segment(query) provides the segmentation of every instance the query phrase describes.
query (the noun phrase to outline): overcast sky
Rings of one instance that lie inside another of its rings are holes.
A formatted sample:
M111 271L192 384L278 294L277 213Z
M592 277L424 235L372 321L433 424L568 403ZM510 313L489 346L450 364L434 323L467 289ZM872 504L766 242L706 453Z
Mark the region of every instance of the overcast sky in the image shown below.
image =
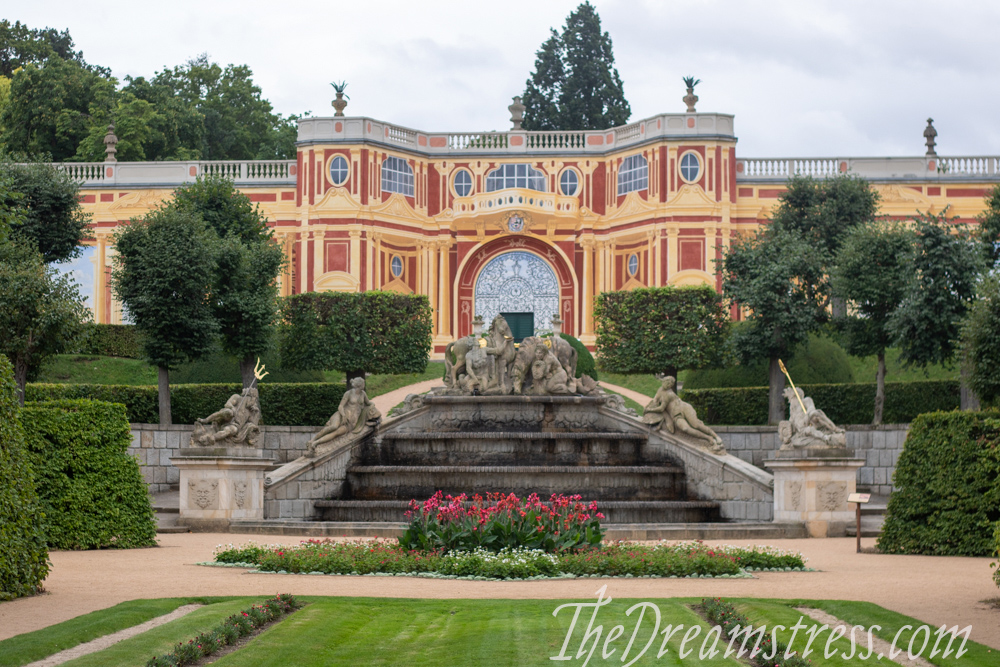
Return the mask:
M1000 78L996 50L1000 20L1000 1L795 0L763 2L727 0L639 1L594 0L605 30L611 34L617 66L635 119L684 110L682 75L700 77L698 111L734 113L739 155L750 157L922 155L926 118L933 117L939 133L938 152L943 155L995 155L1000 153ZM365 115L426 131L471 131L508 129L510 97L522 93L537 51L551 27L560 29L577 0L510 0L503 2L409 0L272 2L209 0L164 3L40 0L20 4L8 1L2 16L38 27L68 28L87 61L110 67L116 77L148 75L206 52L217 63L249 64L264 95L279 112L332 115L330 81L348 81L348 115Z

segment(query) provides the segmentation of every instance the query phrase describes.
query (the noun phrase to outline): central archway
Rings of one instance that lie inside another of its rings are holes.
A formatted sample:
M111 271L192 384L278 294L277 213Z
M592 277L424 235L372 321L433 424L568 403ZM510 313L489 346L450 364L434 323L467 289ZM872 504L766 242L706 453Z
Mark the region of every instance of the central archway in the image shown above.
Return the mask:
M532 253L521 251L508 251L494 257L486 263L476 280L474 294L476 314L482 317L486 327L499 313L530 313L534 315L533 323L535 329L550 329L552 316L560 311L560 288L555 272L544 260Z

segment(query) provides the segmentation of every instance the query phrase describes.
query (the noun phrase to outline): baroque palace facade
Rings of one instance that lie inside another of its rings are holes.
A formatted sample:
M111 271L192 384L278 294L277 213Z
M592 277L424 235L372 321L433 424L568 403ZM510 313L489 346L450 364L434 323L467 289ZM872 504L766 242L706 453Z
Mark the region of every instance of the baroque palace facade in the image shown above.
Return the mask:
M659 115L605 131L453 133L422 132L366 117L305 118L299 122L297 159L290 161L201 162L113 162L60 165L81 182L84 209L92 215L95 322L120 323L122 313L109 288L114 230L170 198L174 188L207 173L230 177L265 213L289 261L279 283L282 296L311 291L389 290L427 295L434 312L434 355L440 357L447 343L470 332L476 314L488 322L501 311L523 329L548 328L557 312L564 330L592 347L594 342L593 302L598 293L644 286L722 284L714 265L735 237L754 230L766 221L791 174L821 178L847 172L869 179L882 195L882 214L903 218L945 209L963 221L973 221L983 208L985 195L1000 179L999 157L937 157L931 140L925 157L756 159L738 156L733 115L695 112Z

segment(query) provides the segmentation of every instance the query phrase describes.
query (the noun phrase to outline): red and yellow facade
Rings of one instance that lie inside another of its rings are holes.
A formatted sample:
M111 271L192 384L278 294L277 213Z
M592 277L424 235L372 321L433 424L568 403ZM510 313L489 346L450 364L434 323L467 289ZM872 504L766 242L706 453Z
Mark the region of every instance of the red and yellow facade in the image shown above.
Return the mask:
M903 218L944 209L968 222L981 212L985 195L1000 179L998 158L909 158L756 159L739 157L732 115L665 114L606 131L583 132L425 133L366 118L308 118L300 121L298 153L295 161L227 163L108 163L70 167L83 183L83 204L93 221L94 313L97 322L119 322L122 314L108 287L115 229L169 198L174 188L203 174L220 173L231 178L264 211L289 261L281 282L282 295L313 291L389 290L427 295L433 308L435 353L439 355L448 341L469 333L482 301L477 286L486 265L507 253L526 253L545 263L558 285L546 300L558 309L564 331L594 344L593 301L600 292L647 286L706 284L721 287L715 264L736 236L756 229L767 219L791 173L811 174L821 178L843 172L856 173L870 180L882 194L882 213Z

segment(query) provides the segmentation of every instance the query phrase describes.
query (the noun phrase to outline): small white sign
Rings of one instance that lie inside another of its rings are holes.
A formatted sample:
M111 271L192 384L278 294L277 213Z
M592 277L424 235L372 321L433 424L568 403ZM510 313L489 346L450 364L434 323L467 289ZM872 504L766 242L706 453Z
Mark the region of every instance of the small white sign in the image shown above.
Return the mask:
M853 493L848 496L847 503L868 503L870 499L871 494Z

